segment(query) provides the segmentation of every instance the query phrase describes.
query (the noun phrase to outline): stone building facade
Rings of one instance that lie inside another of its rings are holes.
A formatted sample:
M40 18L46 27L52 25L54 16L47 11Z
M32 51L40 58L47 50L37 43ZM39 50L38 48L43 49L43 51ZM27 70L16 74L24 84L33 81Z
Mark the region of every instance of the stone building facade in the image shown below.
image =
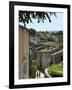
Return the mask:
M19 26L19 79L29 78L29 30L28 29L23 27L24 26Z
M56 64L61 62L62 60L63 62L63 50L58 48L54 48L50 50L46 50L48 49L46 48L47 49L39 50L37 54L37 59L40 64L40 67L44 70L49 66L52 64Z

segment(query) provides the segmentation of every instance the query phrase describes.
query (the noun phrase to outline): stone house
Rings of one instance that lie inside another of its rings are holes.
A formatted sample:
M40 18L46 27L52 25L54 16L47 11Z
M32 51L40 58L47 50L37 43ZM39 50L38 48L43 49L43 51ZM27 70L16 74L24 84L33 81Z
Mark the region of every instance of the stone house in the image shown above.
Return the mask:
M29 78L29 30L26 28L22 26L19 26L19 79Z
M63 62L63 50L61 50L63 49L59 50L53 53L51 53L51 58L52 62L56 64L61 62L62 60Z
M48 49L47 48L40 50L39 50L37 54L37 59L40 64L40 66L44 71L45 69L46 68L52 64L56 64L61 62L63 59L63 50L61 50L58 48L54 48L50 50L46 50Z

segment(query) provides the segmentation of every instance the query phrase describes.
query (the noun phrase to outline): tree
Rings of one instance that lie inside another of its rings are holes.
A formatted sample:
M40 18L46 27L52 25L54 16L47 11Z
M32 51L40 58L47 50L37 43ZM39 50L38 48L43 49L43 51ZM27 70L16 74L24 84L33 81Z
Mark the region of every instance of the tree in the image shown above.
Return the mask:
M54 42L55 42L55 39L51 36L50 35L47 39L47 41Z
M63 48L63 31L58 31L57 34L59 47L62 48Z
M30 31L30 35L34 36L35 34L36 36L36 30L31 28Z
M51 16L52 15L56 16L56 13L54 12L42 12L30 11L19 11L19 22L23 23L25 27L27 25L25 24L32 23L32 19L37 19L38 24L41 20L44 24L44 20L48 19L50 23L51 21L50 15Z
M37 61L35 60L30 60L30 74L31 78L35 78L36 76L36 72L39 68L39 65Z

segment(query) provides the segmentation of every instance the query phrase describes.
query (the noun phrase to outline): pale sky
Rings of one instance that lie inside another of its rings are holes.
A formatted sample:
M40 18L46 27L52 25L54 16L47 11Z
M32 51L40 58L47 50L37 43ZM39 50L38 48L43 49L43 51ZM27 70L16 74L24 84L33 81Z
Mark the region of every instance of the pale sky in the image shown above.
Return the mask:
M50 23L48 19L45 20L43 24L43 22L37 23L37 20L35 19L31 20L34 22L32 23L26 24L27 29L28 28L32 28L36 30L37 31L59 31L63 30L63 13L56 13L56 17L57 16L56 18L53 14L51 17L52 22Z

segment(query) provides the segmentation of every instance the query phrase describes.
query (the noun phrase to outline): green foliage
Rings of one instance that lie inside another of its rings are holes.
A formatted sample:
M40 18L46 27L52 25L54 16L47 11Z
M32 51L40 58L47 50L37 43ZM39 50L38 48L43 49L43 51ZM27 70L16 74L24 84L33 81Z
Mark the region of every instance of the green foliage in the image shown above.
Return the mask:
M36 30L31 28L30 31L30 35L34 36L35 34L36 36Z
M59 35L63 35L63 31L58 31L57 34Z
M53 31L53 35L54 35L58 38L58 42L56 43L58 43L60 48L63 48L63 31L59 31L55 33Z
M60 36L58 39L58 43L60 48L63 48L63 36Z
M55 39L51 36L50 35L47 39L47 41L55 42Z
M40 40L45 40L46 41L44 37L40 37Z
M31 78L35 78L36 74L36 72L39 68L39 66L36 60L31 60L30 65L30 70Z
M24 26L29 23L32 23L32 17L34 19L38 18L37 19L38 24L41 20L44 24L44 20L48 19L50 23L51 21L50 17L53 13L55 17L56 15L56 13L54 12L42 12L30 11L19 11L19 22L25 23L24 24Z
M60 41L59 43L59 47L62 48L63 48L63 41Z
M53 77L59 77L63 76L63 66L58 64L54 64L49 67L48 68L48 73Z

